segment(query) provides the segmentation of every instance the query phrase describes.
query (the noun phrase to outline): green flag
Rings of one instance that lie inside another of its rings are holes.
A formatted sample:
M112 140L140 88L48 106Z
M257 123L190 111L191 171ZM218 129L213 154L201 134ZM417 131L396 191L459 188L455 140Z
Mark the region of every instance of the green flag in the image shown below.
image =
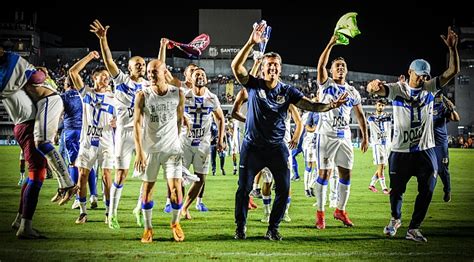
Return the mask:
M356 19L357 13L353 12L349 12L341 17L338 21L336 25L334 33L337 37L336 44L348 45L349 43L349 38L347 37L352 37L352 38L360 34L361 34L357 26L357 23Z

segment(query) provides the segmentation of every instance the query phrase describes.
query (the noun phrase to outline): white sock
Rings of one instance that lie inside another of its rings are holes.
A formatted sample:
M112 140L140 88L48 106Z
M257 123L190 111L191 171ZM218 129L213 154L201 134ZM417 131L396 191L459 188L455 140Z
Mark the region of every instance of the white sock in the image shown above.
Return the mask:
M317 173L317 169L316 168L312 168L312 170L309 174L308 183L308 189L310 189L314 188Z
M164 205L170 205L171 203L170 198L167 198L166 200L166 204Z
M111 214L108 215L117 216L117 212L119 203L121 197L123 186L124 185L117 187L116 183L113 183L111 187L110 196L111 194L110 207L111 207L110 210Z
M286 209L285 210L285 214L288 214L289 209L291 201L291 197L288 197L287 202Z
M180 219L181 208L177 209L172 208L172 218L171 222L172 224L179 223Z
M371 178L371 182L370 182L369 186L375 186L376 183L378 179L377 175L376 174L372 176L374 177Z
M57 174L57 178L60 188L65 188L73 186L74 184L71 180L69 174L68 169L63 159L59 153L55 150L53 150L44 155L47 160L49 167Z
M308 182L310 174L311 173L305 170L304 173L304 187L305 191L308 190Z
M253 190L256 190L258 187L258 183L253 183Z
M379 180L380 184L382 188L382 190L388 189L387 188L385 181L385 177L383 175Z
M152 212L153 208L149 208L151 209L142 209L142 211L144 219L144 225L145 229L152 229Z
M317 202L317 210L320 211L325 211L325 207L327 195L327 181L323 180L318 177L318 178L316 181L315 188L316 190L315 191Z
M80 204L80 214L87 213L87 206L86 208L87 201L83 201L85 202L79 202Z
M339 181L338 188L338 192L339 200L337 206L338 209L341 210L345 210L349 198L350 192L350 181L347 182L349 183L344 184L343 182Z
M196 205L196 206L201 204L202 202L202 198L198 197L197 196Z
M262 197L264 208L264 213L266 214L270 214L271 212L271 204L272 198L271 200L271 195L267 196L263 195Z

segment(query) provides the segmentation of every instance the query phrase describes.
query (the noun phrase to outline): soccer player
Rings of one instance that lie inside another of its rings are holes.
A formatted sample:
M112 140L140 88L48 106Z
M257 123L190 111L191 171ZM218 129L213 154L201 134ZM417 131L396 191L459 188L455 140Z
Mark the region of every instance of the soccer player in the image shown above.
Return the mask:
M185 116L190 119L191 129L187 132L181 134L182 143L184 154L183 166L188 169L192 163L194 172L198 176L200 180L193 183L188 192L182 212L186 219L191 219L189 208L192 203L203 189L205 178L208 172L210 153L211 127L212 119L211 112L215 113L219 131L218 136L217 148L219 152L223 151L225 147L224 140L224 123L225 119L218 99L216 95L210 92L206 86L208 82L205 70L202 68L197 68L192 72L193 84L193 88L186 91L185 96Z
M263 32L266 25L262 23L255 27L247 42L232 61L232 70L237 80L248 90L248 111L246 119L246 134L241 149L239 179L235 205L236 239L246 239L246 219L248 210L249 194L252 188L253 179L256 173L265 167L269 168L274 177L276 188L276 195L270 217L266 238L272 240L281 240L282 238L278 230L279 224L284 215L286 204L289 194L289 186L290 182L288 160L289 153L283 139L285 132L285 126L284 121L287 115L289 105L293 104L302 109L310 111L326 111L341 105L345 101L345 95L341 96L337 101L326 104L313 102L307 98L298 90L294 87L280 82L281 67L282 61L280 56L274 52L264 55L262 66L262 78L256 78L250 75L244 65L245 61L249 55L254 45L264 41Z
M317 69L317 79L319 87L317 96L321 102L326 103L343 93L348 93L348 101L339 109L321 113L316 132L318 136L316 144L318 159L319 176L316 180L316 195L318 203L316 215L316 227L319 229L325 229L325 211L324 207L326 200L327 185L333 169L337 166L339 173L338 198L337 207L333 215L335 219L342 221L345 226L352 227L353 223L349 218L346 210L346 206L349 198L354 154L351 139L351 131L349 126L350 120L350 113L353 108L362 134L361 150L364 154L368 147L368 142L366 120L362 107L360 94L354 87L349 85L346 81L347 71L348 73L347 65L344 59L339 57L332 61L330 70L332 77L328 77L328 72L326 68L331 51L336 42L337 37L334 34L319 58Z
M224 169L225 161L225 151L219 152L217 150L218 135L219 129L218 131L217 121L214 113L212 113L213 119L211 129L211 159L212 175L215 176L216 172L217 161L216 160L217 155L219 155L221 173L224 177L226 174ZM198 201L199 203L199 198Z
M114 100L117 117L115 135L115 149L114 147L116 173L113 184L110 189L110 200L109 219L108 226L112 229L120 229L117 216L117 212L123 188L128 172L134 149L133 132L133 119L135 99L136 92L140 90L145 81L144 76L146 67L145 61L142 57L138 56L131 57L128 62L128 75L120 70L114 61L108 44L107 33L109 26L104 27L97 19L91 25L91 31L100 39L101 53L105 65L112 78L115 88ZM139 216L141 212L136 208L133 213L137 216L137 221L141 219Z
M92 51L69 69L69 74L75 89L79 91L83 104L82 127L78 157L75 164L79 169L79 192L80 214L75 223L82 224L87 222L87 191L86 184L88 180L90 172L97 160L102 170L102 180L104 187L105 202L106 208L105 216L106 218L105 223L109 223L108 214L109 214L111 179L111 172L114 167L114 138L113 129L115 118L114 96L112 92L107 91L110 80L110 75L108 71L105 67L97 67L92 73L94 84L93 88L84 85L82 78L79 74L89 62L100 57L98 52Z
M63 125L64 127L61 135L66 151L67 158L69 163L69 173L72 181L76 184L78 183L79 175L79 171L75 164L79 151L82 123L82 117L83 111L82 101L79 92L72 87L71 77L67 76L64 81L63 87L65 91L61 95L64 106ZM97 178L94 169L91 169L88 181L90 193L90 201L91 209L97 208L97 195L96 182ZM79 208L80 204L79 199L79 195L76 195L76 199L73 204L72 209Z
M46 175L46 159L37 148L34 132L35 128L35 120L41 121L37 117L37 110L31 98L32 96L37 100L52 93L40 84L44 82L44 74L34 70L34 67L16 53L6 52L0 46L0 98L5 106L7 112L15 125L14 130L15 137L24 153L24 157L28 163L29 176L22 186L19 209L16 217L12 224L12 228L17 229L16 236L22 239L37 239L42 237L32 226L32 219L36 209L39 193ZM60 201L64 203L78 190L74 186L68 189L62 189L63 200ZM29 89L28 95L24 90ZM62 178L62 173L57 175Z
M390 195L391 213L392 217L389 223L384 229L385 234L393 237L401 225L401 212L403 195L406 189L406 185L412 176L417 176L418 194L416 198L413 215L406 235L406 239L422 242L428 241L422 234L419 228L427 213L436 182L437 170L438 170L436 158L433 125L433 112L434 92L446 85L460 70L458 53L457 48L458 36L449 26L447 36L441 36L449 51L449 65L446 71L439 76L428 80L430 76L430 66L428 62L422 59L416 59L411 63L408 71L409 77L408 82L402 82L387 84L377 79L370 82L367 87L367 91L392 100L394 123L394 136L389 161L390 186L391 190ZM409 163L417 163L415 165Z
M143 243L151 243L153 239L152 212L154 203L152 197L154 185L161 166L167 180L167 184L171 192L172 217L171 224L174 240L180 242L184 240L184 233L179 222L182 203L182 151L179 139L175 139L179 136L184 106L184 93L177 87L169 85L165 81L166 65L156 59L149 62L147 69L147 76L150 84L145 86L136 95L134 123L134 138L136 150L135 169L142 173L143 186L142 205L142 210L144 218L144 232L141 241Z
M54 138L58 129L59 121L63 111L63 103L59 95L54 88L44 82L45 76L43 72L38 70L31 79L36 78L35 82L24 86L24 89L35 103L37 109L34 134L35 143L38 150L44 155L47 160L48 166L57 174L58 190L52 201L62 205L66 203L76 193L78 189L71 180L64 160L53 145Z
M443 184L443 193L444 191L443 199L446 203L451 201L451 186L449 168L448 140L447 133L447 122L452 121L456 122L460 121L460 116L455 110L455 106L449 99L444 96L441 90L435 94L434 100L435 99L433 107L433 117L435 145L435 150L438 166L438 174Z
M317 158L316 153L316 138L315 140L316 135L315 131L319 120L319 114L315 112L310 112L305 123L305 128L307 132L307 137L308 143L305 147L304 160L305 158L304 184L305 197L315 197L314 191L314 187L315 175L318 170L316 163Z
M240 152L239 153L240 147L240 132L238 123L233 119L229 119L229 129L231 132L231 140L230 142L233 165L233 174L236 175L237 173L237 156Z
M375 105L376 113L368 117L368 121L370 130L371 143L373 151L373 163L378 167L370 182L368 189L373 192L377 192L375 185L377 181L379 181L384 194L389 194L389 190L388 190L385 182L384 171L388 161L388 156L390 149L391 141L392 117L391 115L383 111L387 103L384 99L378 99Z

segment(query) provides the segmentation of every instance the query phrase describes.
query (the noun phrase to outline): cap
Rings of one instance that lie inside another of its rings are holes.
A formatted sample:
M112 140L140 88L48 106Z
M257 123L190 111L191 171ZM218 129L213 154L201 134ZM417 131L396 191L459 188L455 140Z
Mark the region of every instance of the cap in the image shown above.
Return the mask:
M411 62L409 69L413 70L418 76L423 76L427 75L427 76L431 77L430 73L430 69L431 69L430 65L426 60L422 59L417 59Z

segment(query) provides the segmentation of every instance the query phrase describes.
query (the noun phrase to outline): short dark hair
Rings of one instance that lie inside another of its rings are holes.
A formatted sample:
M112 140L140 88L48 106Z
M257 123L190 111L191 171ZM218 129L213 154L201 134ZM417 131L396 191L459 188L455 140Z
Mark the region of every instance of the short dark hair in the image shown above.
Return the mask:
M267 58L277 58L280 62L280 64L282 64L282 60L281 56L277 53L273 52L267 52L269 53L265 53L263 56L263 60L265 60Z
M376 100L376 103L380 103L386 105L387 105L387 100L383 98L379 98L381 99Z
M103 72L101 71L106 71L108 72L107 68L104 66L99 66L95 68L92 72L92 76L94 76L98 73Z
M346 62L344 58L342 57L338 57L334 59L333 59L331 63L331 67L332 65L333 64L337 61L342 61Z

